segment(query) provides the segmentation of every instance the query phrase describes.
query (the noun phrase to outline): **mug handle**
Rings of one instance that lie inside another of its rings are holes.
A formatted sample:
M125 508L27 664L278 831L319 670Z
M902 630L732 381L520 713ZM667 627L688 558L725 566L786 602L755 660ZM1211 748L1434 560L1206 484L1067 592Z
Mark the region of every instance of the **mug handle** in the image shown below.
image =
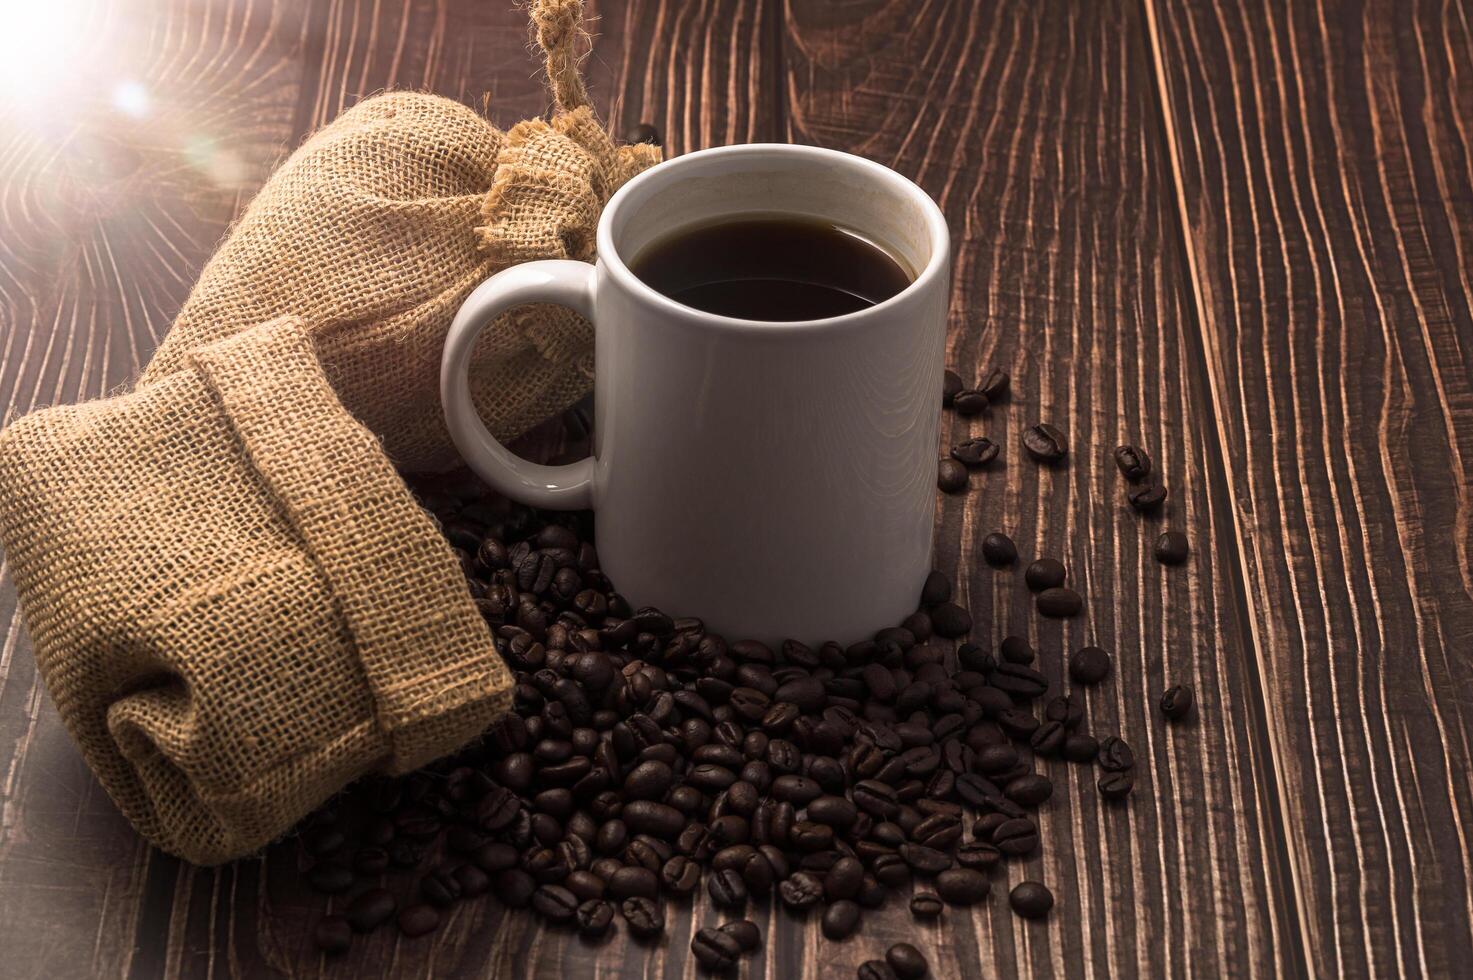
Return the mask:
M592 455L567 465L550 466L533 463L514 455L489 432L476 409L470 393L469 371L471 352L483 329L509 308L529 303L554 303L568 307L593 321L595 267L588 263L569 260L542 260L511 266L479 285L460 307L448 331L441 363L441 395L446 424L454 443L471 469L496 490L519 502L542 508L563 510L590 509L595 463Z

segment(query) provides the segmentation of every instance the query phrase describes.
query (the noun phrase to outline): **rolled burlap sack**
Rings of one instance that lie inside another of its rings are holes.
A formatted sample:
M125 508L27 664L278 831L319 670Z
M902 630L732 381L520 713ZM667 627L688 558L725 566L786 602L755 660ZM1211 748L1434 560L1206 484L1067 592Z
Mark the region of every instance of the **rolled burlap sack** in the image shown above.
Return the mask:
M0 535L43 681L90 767L137 830L164 849L202 865L241 857L273 839L351 780L371 771L403 772L452 751L480 733L509 703L512 680L467 589L457 556L399 478L394 465L433 466L448 450L438 398L438 356L451 317L468 290L504 265L536 258L591 258L597 213L620 182L658 158L653 147L615 147L594 117L573 67L580 0L538 0L532 10L559 107L551 122L525 121L503 135L469 109L435 96L398 93L367 100L313 136L268 181L210 263L136 390L118 397L35 412L0 432ZM574 401L587 387L590 327L563 309L520 310L491 329L473 370L477 400L493 431L506 438Z

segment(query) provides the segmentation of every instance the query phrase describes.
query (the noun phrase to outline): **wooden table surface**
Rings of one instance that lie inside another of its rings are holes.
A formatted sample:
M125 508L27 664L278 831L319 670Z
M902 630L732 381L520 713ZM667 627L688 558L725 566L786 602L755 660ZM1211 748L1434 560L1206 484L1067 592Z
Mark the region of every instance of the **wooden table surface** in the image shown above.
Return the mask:
M1092 641L1116 652L1115 678L1088 698L1096 730L1120 730L1144 758L1131 805L1105 809L1085 772L1069 772L1043 817L1045 852L1008 873L1050 882L1060 903L1047 923L1024 923L1000 902L920 929L897 904L841 946L778 915L753 978L842 977L901 937L927 948L937 975L1445 975L1473 970L1473 529L1473 9L1458 0L598 0L598 36L587 68L595 97L617 130L647 118L664 132L668 153L755 139L806 142L861 153L913 177L942 203L956 240L949 360L963 374L997 364L1014 373L1014 402L989 422L946 417L948 445L967 432L1005 437L1008 464L939 504L938 564L955 574L984 632L1032 634L1052 677L1062 677L1060 653ZM136 377L226 226L286 151L348 104L389 85L432 90L478 106L484 92L500 125L547 108L519 13L504 0L385 3L373 0L51 0L0 12L0 232L0 415L96 396ZM463 906L434 939L402 940L389 929L330 964L314 954L307 935L323 904L296 884L290 847L216 870L190 868L142 844L85 769L39 683L9 582L0 590L0 976L15 977L266 975L694 975L686 941L711 910L678 916L667 948L580 944L484 902ZM1037 621L1013 583L975 560L982 534L1008 531L1025 553L1062 556L1091 602L1087 617L1062 625ZM1144 524L1129 515L1107 450L1123 440L1148 446L1173 492L1165 517ZM1019 462L1017 428L1039 418L1069 427L1074 464L1056 473ZM1170 681L1192 684L1201 708L1194 724L1164 728L1153 700ZM1149 552L1163 526L1186 528L1195 548L1186 568L1165 571Z

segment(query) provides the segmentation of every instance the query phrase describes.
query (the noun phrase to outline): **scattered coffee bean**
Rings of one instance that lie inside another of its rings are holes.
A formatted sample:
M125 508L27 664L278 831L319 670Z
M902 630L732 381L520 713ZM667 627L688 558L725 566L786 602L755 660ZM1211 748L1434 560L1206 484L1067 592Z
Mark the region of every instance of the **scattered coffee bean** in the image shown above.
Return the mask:
M329 955L336 955L345 952L351 945L352 930L347 920L340 916L326 916L319 921L314 928L313 935L314 944L322 952Z
M1068 449L1067 438L1061 430L1048 423L1039 423L1024 430L1022 438L1024 448L1036 461L1049 464L1057 463L1066 457Z
M1025 582L1030 590L1037 592L1062 586L1066 578L1066 568L1061 562L1051 558L1042 558L1031 563L1025 571Z
M943 407L953 407L955 396L963 390L965 386L963 379L957 374L949 369L944 371L943 384L942 403Z
M375 887L366 890L350 901L345 910L345 918L354 933L367 933L381 925L394 915L397 907L393 894L386 889Z
M943 908L943 901L936 895L922 892L914 895L909 902L909 907L913 916L924 919L933 919L941 915Z
M839 900L827 906L822 916L821 927L825 937L834 941L842 940L853 934L859 925L861 910L857 903L851 900Z
M1009 897L1010 903L1015 912L1022 917L1031 919L1040 918L1048 914L1054 903L1054 898L1050 890L1043 884L1035 881L1023 881L1013 888Z
M648 144L658 146L662 144L659 132L655 126L648 122L641 122L629 130L625 135L624 142L630 144Z
M921 604L928 606L933 606L950 600L952 593L952 587L949 579L942 573L938 571L932 571L927 578L922 589Z
M656 901L641 897L624 899L620 906L620 912L627 924L630 933L640 939L651 939L662 933L665 928L664 916L660 906Z
M992 842L1003 854L1011 856L1021 856L1031 853L1037 848L1039 839L1036 826L1027 817L1017 817L1006 820L993 831Z
M694 861L682 855L674 855L662 867L660 875L662 889L672 895L690 895L700 882L701 874L700 866Z
M994 532L987 535L983 540L981 548L984 559L990 566L999 568L1009 566L1015 563L1018 557L1017 549L1013 541L1007 536L999 532Z
M1159 702L1160 710L1167 719L1174 721L1183 719L1190 713L1193 702L1192 688L1184 685L1174 685L1166 690L1161 697Z
M761 933L759 928L754 922L744 919L731 921L720 926L720 931L736 939L743 951L749 952L757 949L761 943Z
M1159 484L1144 484L1131 490L1128 495L1128 499L1132 508L1141 513L1151 513L1160 509L1167 496L1167 491L1165 487Z
M1155 556L1160 563L1167 565L1174 566L1183 564L1189 556L1189 542L1185 534L1179 531L1167 531L1158 538L1154 550Z
M973 621L967 610L953 603L947 602L936 606L930 613L933 628L937 636L948 638L957 638L965 635L972 629Z
M1036 603L1039 614L1052 618L1068 618L1076 615L1082 610L1083 602L1081 596L1076 592L1067 588L1049 588L1038 594Z
M858 980L898 980L898 976L887 962L883 960L870 960L863 963L858 967L856 975Z
M841 857L829 870L824 879L825 901L832 902L844 899L853 899L857 897L863 884L864 866L856 857Z
M325 894L338 894L346 891L352 886L354 879L353 873L349 867L337 861L322 861L313 866L306 874L307 883L316 891Z
M908 943L901 942L892 945L886 952L885 959L900 980L922 980L928 972L928 962L916 947Z
M1135 764L1133 751L1125 741L1117 736L1109 736L1100 743L1097 760L1101 768L1110 771L1125 771L1133 768Z
M748 899L748 890L741 873L733 869L724 869L711 874L707 879L708 892L714 904L721 907L739 909L744 907Z
M1122 798L1130 793L1134 784L1133 772L1129 770L1122 771L1106 771L1097 782L1097 787L1101 795L1109 799L1117 799Z
M613 922L614 910L612 903L598 899L584 901L575 911L574 919L577 930L585 939L597 939L607 934Z
M511 908L521 908L529 905L537 887L533 878L526 872L518 868L507 868L493 876L492 891L501 904Z
M823 884L819 878L809 872L799 871L779 884L779 896L788 909L801 910L809 908L821 901L823 896Z
M572 919L580 902L570 890L560 885L552 884L543 884L537 888L532 897L531 906L536 913L553 922L562 922Z
M1089 685L1097 684L1109 675L1111 668L1111 656L1101 648L1096 646L1086 646L1075 652L1071 657L1069 663L1069 672L1072 679L1080 684Z
M413 938L425 935L437 928L440 921L440 914L433 906L426 904L415 904L407 907L399 913L397 921L401 932L405 937Z
M1062 757L1072 763L1088 763L1094 761L1098 752L1098 741L1092 736L1086 733L1072 733L1065 739L1061 752Z
M978 385L977 389L986 395L991 402L997 402L1001 400L1007 395L1010 385L1010 376L1005 370L993 368Z
M706 927L699 930L691 940L691 950L697 961L704 969L713 972L719 972L729 970L735 966L743 954L742 944L736 937L722 929Z
M943 493L954 494L966 489L968 485L967 468L961 463L951 458L945 458L940 461L938 468L937 486Z
M990 882L984 874L976 870L965 868L954 868L941 872L936 879L936 888L942 899L952 905L966 906L975 904L986 898L990 890Z
M953 407L959 416L974 416L986 411L989 406L989 399L984 393L975 389L964 389L956 394L953 401Z
M1034 662L1036 655L1032 646L1024 637L1013 635L1004 637L999 646L999 655L1005 661L1015 664L1026 665Z
M1145 479L1151 475L1151 460L1144 450L1131 445L1122 445L1115 448L1113 455L1117 466L1124 477L1131 482L1137 482Z
M950 456L957 461L970 468L986 466L996 459L1000 451L999 445L986 437L975 437L951 447Z

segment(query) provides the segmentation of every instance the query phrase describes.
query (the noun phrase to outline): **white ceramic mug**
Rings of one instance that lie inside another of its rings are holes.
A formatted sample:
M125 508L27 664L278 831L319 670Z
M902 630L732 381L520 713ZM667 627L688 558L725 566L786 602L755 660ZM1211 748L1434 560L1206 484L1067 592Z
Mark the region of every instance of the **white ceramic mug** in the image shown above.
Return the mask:
M674 616L696 616L728 639L854 642L914 612L930 565L950 262L948 228L937 205L911 181L876 163L849 154L806 146L754 143L706 150L671 159L634 178L612 197L597 226L597 262L535 261L501 271L470 294L450 328L442 361L442 397L448 428L467 464L489 484L515 500L545 509L594 509L600 567L635 606L652 605ZM883 246L915 275L911 286L881 303L846 315L814 321L764 322L723 317L688 307L648 287L630 271L630 263L650 244L686 226L750 214L816 217L853 229ZM528 303L562 303L593 321L596 335L594 455L566 466L537 465L512 454L491 436L472 406L467 375L469 355L481 330L506 309Z

